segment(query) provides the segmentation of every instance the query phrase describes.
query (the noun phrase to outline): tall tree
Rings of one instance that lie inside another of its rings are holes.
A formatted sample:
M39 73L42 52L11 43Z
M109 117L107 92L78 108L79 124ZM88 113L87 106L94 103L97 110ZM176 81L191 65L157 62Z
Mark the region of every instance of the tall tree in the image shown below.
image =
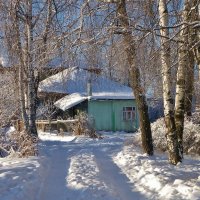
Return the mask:
M178 62L177 79L176 88L175 107L175 117L176 131L178 139L179 147L181 153L181 157L183 157L183 135L184 123L185 103L185 91L186 71L187 67L189 67L189 61L188 63L189 58L188 56L189 52L188 43L188 38L189 28L185 25L188 21L188 16L190 9L188 0L185 0L184 8L182 14L182 19L183 25L181 28L180 35L180 39L184 43L180 44L179 51L179 58Z
M35 80L33 60L33 16L33 9L32 4L33 4L32 0L28 0L26 5L25 6L27 7L27 11L25 21L26 31L27 37L26 35L27 45L27 51L25 57L26 55L27 65L27 94L28 110L29 124L28 133L30 134L37 135L36 120L36 99Z
M188 64L186 76L186 84L185 97L186 95L185 102L185 112L187 116L191 116L192 114L192 107L194 92L194 71L195 65L200 63L200 58L199 53L200 55L199 34L198 26L192 24L199 21L199 1L197 0L193 0L189 1L185 1L185 7L187 11L187 15L185 16L185 20L188 25L190 26L186 27L188 31L188 48L187 52L188 56Z
M166 137L169 155L169 162L176 165L176 164L181 161L181 157L179 153L179 148L176 130L174 115L174 102L172 94L171 72L170 57L170 52L169 33L169 27L168 29L169 23L167 1L165 0L160 0L159 3L159 8L160 22L159 20L161 39L161 58L162 68L163 90L164 113L166 129Z
M40 19L40 18L46 5L48 10L51 14L52 10L50 5L52 2L48 0L42 4L42 8L35 6L33 10L33 4L37 5L31 0L22 1L24 0L17 1L8 1L5 5L10 12L6 13L8 22L6 26L9 27L5 31L6 39L8 43L12 42L12 45L8 49L13 56L11 61L15 63L18 79L18 85L20 106L20 110L24 124L24 128L27 133L33 135L37 135L36 120L37 94L39 67L44 64L43 60L46 58L47 46L47 37L49 33L50 19L49 12L47 15L47 19L45 25L38 28L38 23L44 19ZM40 51L40 45L38 48L38 41L40 41L43 36L43 40L42 47L43 51ZM10 35L7 31L11 29L11 26L14 37L10 36ZM44 34L42 35L41 30L44 26ZM38 30L39 34L36 34ZM42 54L42 56L39 55Z
M149 155L153 155L153 145L151 129L149 117L148 112L148 107L145 95L145 91L143 87L141 82L140 71L136 63L136 45L130 29L129 18L127 13L126 4L126 0L115 0L111 1L107 0L104 0L104 2L111 3L116 3L117 9L117 17L119 21L121 32L122 37L123 35L123 41L125 48L126 53L129 66L129 70L131 82L131 86L136 99L137 107L138 105L139 119L140 129L141 131L142 145L144 152L148 154Z

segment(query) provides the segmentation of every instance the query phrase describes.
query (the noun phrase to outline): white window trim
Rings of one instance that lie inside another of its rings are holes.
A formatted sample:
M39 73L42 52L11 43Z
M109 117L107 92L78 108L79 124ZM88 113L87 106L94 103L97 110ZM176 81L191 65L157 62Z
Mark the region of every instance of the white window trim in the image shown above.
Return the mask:
M136 107L132 106L126 106L128 107L123 107L122 114L122 120L127 122L128 121L135 121L136 119ZM133 108L130 110L126 110L126 108L131 108L129 107ZM130 117L129 119L128 115L129 113Z

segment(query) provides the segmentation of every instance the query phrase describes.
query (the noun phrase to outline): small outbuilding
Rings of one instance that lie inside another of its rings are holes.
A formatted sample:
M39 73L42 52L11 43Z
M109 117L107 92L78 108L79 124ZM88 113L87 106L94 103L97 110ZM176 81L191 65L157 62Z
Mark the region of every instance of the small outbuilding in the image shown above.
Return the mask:
M64 70L40 82L39 87L39 93L45 94L47 98L53 94L59 94L65 96L53 103L60 111L63 115L67 115L71 117L75 116L77 113L77 111L86 111L93 120L96 130L115 131L124 131L131 132L136 130L139 126L138 114L135 99L131 88L123 85L115 81L109 79L102 75L99 71L97 72L93 70L84 69L76 67L72 67Z

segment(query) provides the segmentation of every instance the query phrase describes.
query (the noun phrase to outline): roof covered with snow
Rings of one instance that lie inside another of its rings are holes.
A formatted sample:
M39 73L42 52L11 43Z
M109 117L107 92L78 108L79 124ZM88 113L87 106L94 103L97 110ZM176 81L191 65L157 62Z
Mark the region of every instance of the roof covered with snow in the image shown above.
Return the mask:
M98 75L94 73L92 73L85 69L82 69L77 67L73 67L64 70L40 82L39 87L39 92L49 92L68 94L79 93L80 95L87 96L87 85L89 80L92 80L91 84L92 88L92 97L90 98L99 99L134 99L133 93L131 88L123 85L117 82L111 80L101 75Z
M67 95L64 97L55 102L54 105L64 111L84 101L87 99L88 99L88 97L81 95L78 93L74 93L70 95Z

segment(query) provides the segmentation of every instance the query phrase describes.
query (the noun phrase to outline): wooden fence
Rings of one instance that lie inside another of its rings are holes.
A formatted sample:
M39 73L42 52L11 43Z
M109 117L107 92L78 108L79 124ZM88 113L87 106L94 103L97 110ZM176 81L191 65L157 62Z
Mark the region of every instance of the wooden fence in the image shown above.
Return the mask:
M74 119L72 120L37 120L36 123L37 129L39 130L51 132L51 131L55 131L55 130L59 132L71 132L71 126L76 123L77 123L78 120ZM25 128L24 127L23 121L19 120L12 121L14 126L17 131L21 131Z
M77 123L78 120L38 120L36 121L37 129L40 130L41 130L45 132L46 131L51 131L49 132L56 130L59 132L71 132L71 126L76 123Z

